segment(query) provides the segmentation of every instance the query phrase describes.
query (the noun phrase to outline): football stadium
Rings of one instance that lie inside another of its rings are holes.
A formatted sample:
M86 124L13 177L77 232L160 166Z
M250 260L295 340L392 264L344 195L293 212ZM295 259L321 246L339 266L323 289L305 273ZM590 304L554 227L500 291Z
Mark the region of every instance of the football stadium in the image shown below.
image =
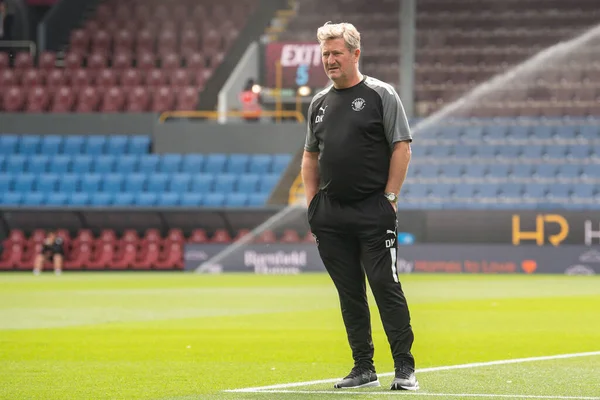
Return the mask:
M589 0L0 0L0 399L288 400L315 399L540 399L600 400L600 169L600 2Z

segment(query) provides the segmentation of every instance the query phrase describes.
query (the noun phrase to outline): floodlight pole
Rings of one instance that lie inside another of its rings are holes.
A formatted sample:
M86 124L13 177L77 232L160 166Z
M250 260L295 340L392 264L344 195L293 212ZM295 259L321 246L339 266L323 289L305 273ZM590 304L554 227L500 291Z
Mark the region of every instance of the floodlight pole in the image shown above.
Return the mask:
M400 6L399 25L400 37L399 52L400 56L399 63L399 94L408 118L414 117L414 76L415 54L416 32L416 0L400 0Z

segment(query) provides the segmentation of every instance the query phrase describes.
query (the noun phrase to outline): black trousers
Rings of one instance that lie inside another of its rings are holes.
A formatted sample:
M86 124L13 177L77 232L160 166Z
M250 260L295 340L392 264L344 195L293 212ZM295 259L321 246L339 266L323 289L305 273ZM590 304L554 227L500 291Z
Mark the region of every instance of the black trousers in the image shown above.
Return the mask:
M397 218L393 207L381 192L355 203L342 203L330 198L324 192L319 192L311 202L308 209L308 219L311 230L315 236L321 258L338 292L342 315L355 365L373 364L374 348L372 338L370 316L366 290L365 273L379 309L380 315L390 346L396 368L404 361L415 367L411 349L414 339L408 306L399 279L396 267L397 251Z

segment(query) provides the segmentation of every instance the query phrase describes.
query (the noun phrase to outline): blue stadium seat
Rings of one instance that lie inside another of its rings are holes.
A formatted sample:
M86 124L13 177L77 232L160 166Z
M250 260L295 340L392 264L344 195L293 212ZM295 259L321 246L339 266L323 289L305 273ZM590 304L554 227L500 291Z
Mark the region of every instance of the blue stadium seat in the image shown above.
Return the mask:
M463 174L463 166L461 165L453 164L450 164L446 165L441 165L439 169L439 176L442 178L460 178Z
M462 184L458 184L454 185L453 196L455 199L464 200L472 199L474 196L475 189L474 185L465 183L460 183Z
M111 193L95 193L90 196L89 205L97 207L103 207L110 206L113 202L115 194ZM128 197L128 198L133 199L133 195L126 193L119 193L120 196ZM131 204L131 200L130 202L129 204Z
M484 184L476 184L475 187L475 196L478 198L497 198L498 194L498 185L494 184L486 183L482 183Z
M246 206L248 201L248 194L244 193L232 193L228 195L225 198L224 206L227 207L236 207L240 208Z
M292 159L292 155L290 154L274 154L273 157L271 172L274 173L282 173L287 167L291 161ZM414 150L413 153L414 155Z
M268 193L272 192L275 187L280 179L280 175L278 174L264 174L259 182L259 192L264 193Z
M93 159L90 155L78 155L73 157L71 165L71 172L75 173L82 174L90 173Z
M485 176L487 169L486 165L480 164L469 164L465 166L464 174L465 178L475 179L482 178Z
M271 170L272 156L267 154L255 154L251 156L248 172L254 174L264 174Z
M181 169L182 161L183 157L179 154L163 154L160 159L159 168L159 172L168 173L178 173Z
M600 136L600 126L596 125L584 125L579 127L579 134L580 138L590 140L595 140L599 138Z
M209 193L203 196L203 205L207 207L222 207L224 203L226 195L222 193Z
M204 164L203 172L208 173L216 174L221 173L224 171L226 160L227 162L227 155L220 153L214 153L206 156Z
M112 198L111 204L116 207L123 207L132 205L134 202L134 193L128 193L124 192L126 193L117 193L110 195Z
M523 194L523 185L516 183L505 183L499 185L499 193L500 197L504 198L515 199L520 199Z
M534 126L532 131L531 134L531 138L533 139L544 140L548 140L553 138L553 130L552 126L544 125L537 125L539 126Z
M182 163L181 172L190 173L200 173L203 171L204 161L204 155L198 154L188 154L183 156L183 160Z
M524 186L524 197L531 198L544 198L546 193L548 189L548 185L547 184L537 183L529 183L525 185Z
M29 157L26 163L26 171L30 173L39 174L46 173L48 168L49 160L49 156L45 155L33 155Z
M144 207L148 207L155 206L157 201L158 197L157 193L141 192L139 192L135 194L134 199L134 203L139 206Z
M18 174L24 172L25 170L26 157L22 155L13 155L7 157L5 161L5 172L14 174Z
M545 152L544 157L548 159L553 159L562 160L566 158L566 147L562 145L550 145L545 147Z
M581 174L581 169L580 165L574 164L567 164L565 165L559 165L558 167L557 176L564 179L575 180L579 178Z
M592 149L591 153L592 157L596 158L596 159L600 158L600 145L595 145L591 147L593 148Z
M180 206L191 207L201 206L203 201L203 194L197 193L186 193L181 196L180 202Z
M23 193L17 192L6 192L2 194L0 191L0 196L2 196L2 203L7 206L17 206L21 204L24 196Z
M570 145L567 149L567 156L572 159L575 160L579 160L586 159L591 156L591 151L590 146L586 145Z
M449 157L452 149L452 147L448 145L438 145L431 148L429 154L430 157L439 158L444 158Z
M168 207L175 206L179 205L181 196L180 193L175 192L172 192L168 193L159 193L156 205L161 206Z
M32 192L35 180L35 174L29 174L21 173L23 174L16 175L13 186L13 191L23 193Z
M514 126L510 126L508 130L507 135L510 139L514 139L518 140L527 139L531 133L530 127L526 126L518 125Z
M459 126L442 126L437 132L437 138L440 139L457 141L461 138L463 131L463 127Z
M11 190L12 182L12 174L0 173L0 193L5 193L10 191Z
M503 140L506 138L507 134L507 127L503 125L494 125L485 127L484 128L485 135L487 140Z
M58 154L62 152L63 137L58 135L45 135L42 139L40 149L40 153L48 155L54 155Z
M81 154L85 140L85 136L75 135L66 136L63 145L63 153L67 155L72 155Z
M496 146L490 145L483 145L475 148L476 150L475 156L482 159L487 160L493 159L495 158L497 154L497 150Z
M557 167L556 165L548 164L543 164L539 165L536 165L535 170L535 175L537 178L544 179L553 179L556 177L557 171Z
M439 167L436 165L419 165L417 169L418 169L418 175L419 177L428 179L435 178L439 175Z
M142 173L133 173L135 174L130 174L126 176L124 184L124 191L131 194L138 193L144 191L144 187L146 182L147 175Z
M258 189L258 183L260 179L260 176L256 174L243 174L239 176L237 184L236 191L242 193L248 193L246 194L255 193Z
M137 172L139 171L138 165L139 161L139 155L134 155L124 154L126 155L121 155L116 159L116 163L114 168L115 172L117 172L125 174Z
M19 140L19 135L12 135L0 134L0 154L9 155L15 154L17 151Z
M83 153L90 155L96 155L104 154L106 151L107 137L102 135L93 135L87 137L84 143L83 148Z
M588 184L577 184L572 186L572 192L573 190L572 196L577 199L584 199L591 200L597 192L596 189L596 185Z
M598 179L600 176L600 164L586 164L588 165L583 165L582 169L582 173L586 178L591 179Z
M62 206L66 204L68 200L68 195L65 193L57 192L53 192L55 193L44 193L46 198L45 203L48 206Z
M506 178L509 176L509 165L505 164L493 164L488 167L488 169L487 176L493 178L499 179Z
M224 171L225 173L238 174L246 173L248 167L250 156L247 154L231 154L226 161Z
M429 192L429 186L425 184L415 183L411 184L403 186L403 194L401 197L405 196L408 198L424 198L428 196ZM404 188L406 189L404 192Z
M429 196L427 197L439 199L446 200L450 198L453 186L452 184L442 183L438 183L434 184L429 184Z
M569 199L571 192L571 185L569 184L554 183L554 184L549 185L548 192L546 197L553 200L560 201L566 201Z
M65 174L64 175L60 175L60 179L58 183L58 192L71 193L79 191L79 183L80 179L78 174Z
M69 195L68 194L66 203L71 206L79 206L79 207L88 205L90 200L90 195L87 193L73 193Z
M54 155L50 160L48 168L48 172L53 173L61 174L65 174L70 170L71 157L68 155Z
M46 197L44 193L34 192L31 192L27 193L23 193L23 197L22 204L26 206L38 206L43 205L45 201L45 197Z
M109 135L106 146L106 153L110 155L117 156L127 154L128 150L129 137L126 135Z
M554 129L554 136L559 139L564 140L569 139L573 139L577 138L578 130L577 126L569 125L563 125L561 126L556 126Z
M127 150L127 154L136 154L140 155L149 153L150 149L150 145L151 141L149 136L141 135L135 135L130 138Z
M81 176L80 188L82 192L90 193L94 193L100 191L100 187L102 180L102 175L98 174L85 174Z
M0 173L3 172L4 172L4 168L5 160L7 157L4 155L0 154Z
M511 168L510 173L511 177L522 179L527 179L532 177L534 170L533 165L529 164L514 164Z
M248 206L255 207L260 207L265 206L268 199L269 195L265 193L253 193L255 194L250 194L248 197Z
M513 160L519 157L521 150L520 146L510 145L504 145L498 147L498 152L497 157L499 158Z
M113 172L116 158L112 155L99 155L94 158L92 162L92 172L104 174Z
M101 191L107 193L119 193L123 191L123 183L125 179L125 175L120 173L115 173L109 174L104 175L104 179L102 181L101 187Z
M192 183L191 192L196 193L203 194L208 193L213 191L214 179L214 175L210 174L198 174L192 176Z
M227 194L233 192L237 181L238 175L234 174L218 174L216 176L214 190L214 192Z
M18 144L18 148L17 150L19 154L28 155L35 154L39 153L40 149L41 140L41 136L37 135L22 135Z
M474 146L468 145L455 145L453 150L452 152L454 157L461 159L471 159L475 153L475 149Z
M141 156L139 160L138 167L139 172L148 174L153 173L157 171L160 160L160 156L156 154L147 154Z
M427 147L427 146L422 145L418 145L416 146L411 146L412 156L412 157L417 158L421 158L426 156L428 148Z
M465 127L462 131L461 139L464 140L480 140L482 139L484 135L484 131L483 126L475 125L476 126L471 126Z
M181 194L189 192L191 187L192 174L188 173L178 173L172 175L168 183L168 191Z
M170 175L165 173L157 173L153 174L149 174L146 187L146 191L152 193L161 193L167 191L167 187L169 180Z
M36 176L36 181L34 185L35 191L45 193L55 192L58 186L59 176L55 174L42 174Z
M521 159L527 161L538 159L542 158L542 157L544 153L544 146L542 145L526 145L528 146L523 146L521 155Z

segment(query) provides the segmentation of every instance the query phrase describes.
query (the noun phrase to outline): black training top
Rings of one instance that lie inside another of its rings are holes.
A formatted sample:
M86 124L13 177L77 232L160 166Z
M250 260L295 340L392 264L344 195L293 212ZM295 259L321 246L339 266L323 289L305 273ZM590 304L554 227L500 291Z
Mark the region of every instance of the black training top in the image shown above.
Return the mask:
M399 96L390 85L370 77L365 77L358 85L344 89L335 89L332 85L314 96L308 110L308 125L305 148L309 152L320 152L319 157L320 189L329 196L343 202L350 202L360 200L378 192L383 193L387 182L393 144L400 141L412 141L409 125Z
M49 242L46 240L44 241L41 252L44 253L55 253L62 254L63 250L63 239L59 237L56 237L53 242Z

